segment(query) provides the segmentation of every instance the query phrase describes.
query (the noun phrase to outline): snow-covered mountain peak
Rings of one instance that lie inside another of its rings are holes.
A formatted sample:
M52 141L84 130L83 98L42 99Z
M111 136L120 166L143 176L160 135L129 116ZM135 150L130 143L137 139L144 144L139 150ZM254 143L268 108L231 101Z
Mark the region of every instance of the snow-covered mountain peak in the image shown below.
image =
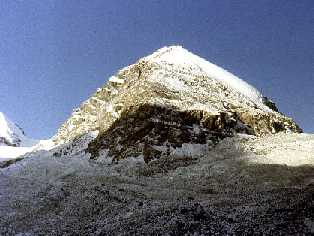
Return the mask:
M0 152L0 235L49 235L53 232L58 235L124 235L126 231L136 235L186 235L239 234L243 231L274 234L310 234L313 230L314 219L307 209L313 209L314 181L314 135L296 134L302 131L294 121L280 113L272 102L266 99L261 103L259 93L252 87L231 74L178 46L162 49L130 66L125 67L109 78L107 84L100 88L78 108L73 111L72 115L61 127L52 139L39 141L34 147L23 147L26 138L22 130L0 112Z
M36 142L37 141L26 137L24 131L17 125L9 119L1 112L0 113L0 146L25 146L23 147L33 146Z
M153 127L164 126L165 133L172 133L175 125L178 129L184 129L183 134L189 134L194 132L183 127L200 127L208 133L214 132L228 134L239 132L260 135L282 131L301 132L300 128L290 119L277 112L276 106L269 100L265 98L253 87L234 75L179 46L163 47L148 56L139 59L136 63L123 68L109 78L107 84L100 88L77 109L73 113L71 117L62 125L53 139L56 145L69 142L91 131L99 131L99 140L104 136L112 138L107 144L114 140L129 139L129 135L135 132L129 126L128 130L123 124L132 124L139 126L143 123L149 123ZM111 133L121 122L121 135L113 138ZM144 144L146 139L152 138L149 133L138 142ZM181 145L183 140L172 145ZM185 137L186 139L191 141L193 137ZM132 127L137 131L140 127ZM120 147L115 143L112 147ZM172 141L178 139L174 137Z
M229 72L222 68L192 53L185 49L181 46L172 46L168 47L164 47L158 50L152 54L140 60L147 61L156 63L161 64L166 64L183 68L193 71L194 74L206 76L217 80L222 83L226 86L237 91L242 94L248 98L253 102L257 104L263 104L263 97L261 93L256 89L238 77Z

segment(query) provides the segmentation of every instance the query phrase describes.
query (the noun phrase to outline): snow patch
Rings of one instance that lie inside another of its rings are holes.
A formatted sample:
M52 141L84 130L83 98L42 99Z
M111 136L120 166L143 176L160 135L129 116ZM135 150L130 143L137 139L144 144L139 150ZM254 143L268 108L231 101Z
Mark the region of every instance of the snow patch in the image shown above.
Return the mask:
M109 82L115 83L122 84L125 82L124 80L119 78L115 76L111 76L109 79Z
M1 146L0 149L0 163L4 161L10 160L11 159L15 159L22 155L23 155L28 152L30 152L34 149L31 147L19 147L5 146Z
M171 155L179 156L181 157L188 156L192 156L192 157L205 155L209 152L209 148L207 144L199 144L183 143L181 148L175 148L171 153Z

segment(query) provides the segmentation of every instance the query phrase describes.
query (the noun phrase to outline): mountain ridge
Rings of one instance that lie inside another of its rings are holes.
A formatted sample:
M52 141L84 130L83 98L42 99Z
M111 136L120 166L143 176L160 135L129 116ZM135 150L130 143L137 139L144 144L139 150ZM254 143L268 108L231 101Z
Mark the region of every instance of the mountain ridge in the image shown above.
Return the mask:
M20 147L18 146L26 147L33 146L36 142L36 140L26 137L25 133L22 128L21 128L16 124L9 119L4 113L0 112L0 145L11 146Z
M164 47L159 49L150 55L145 57L139 60L148 61L159 62L164 62L175 65L179 65L183 67L187 67L193 68L194 71L199 69L198 73L215 79L224 83L225 85L235 89L244 94L244 95L258 103L262 103L263 97L261 93L256 89L243 80L224 69L190 52L186 49L179 45L174 46Z
M9 161L0 167L0 235L58 235L240 235L244 234L277 235L311 235L314 231L314 173L314 134L304 134L293 120L278 112L276 105L244 82L238 88L225 82L227 77L215 78L200 65L194 62L200 59L175 46L175 55L184 54L179 60L159 59L167 56L168 48L162 50L163 54L153 60L142 58L135 63L122 69L108 79L108 83L99 89L78 108L74 110L72 115L60 128L52 140L41 141L31 152L25 154L16 161ZM221 69L219 75L227 73Z
M138 137L136 147L127 145L130 150L123 150L128 153L122 157L132 156L135 147L137 154L143 153L144 145L165 145L164 141L169 143L168 138L173 139L170 134L178 132L182 129L187 137L181 138L179 143L175 141L170 144L171 148L181 146L185 140L192 140L193 135L206 136L205 140L211 140L213 135L216 143L222 138L220 134L226 134L226 137L238 132L242 132L259 136L282 131L289 132L303 132L294 121L277 112L276 106L253 87L225 70L197 56L178 46L163 48L148 56L141 58L134 64L123 68L110 78L105 86L97 90L95 94L83 103L61 127L53 139L58 144L66 143L91 131L98 131L99 135L91 144L89 149L96 157L99 149L115 148L124 144L113 143L105 138L112 135L117 138L134 137L133 133L138 133L137 129L146 129L141 126L150 122L149 127L158 126L165 134L158 133L155 128L145 131L142 137ZM168 137L161 142L152 141L156 135ZM177 123L174 117L183 115L176 127L168 124ZM200 127L200 134L194 134L193 125ZM136 127L127 126L135 120L139 122ZM112 133L115 129L120 129L119 137ZM162 111L170 116L160 117ZM121 152L116 150L112 153L117 154ZM106 139L110 144L103 144Z

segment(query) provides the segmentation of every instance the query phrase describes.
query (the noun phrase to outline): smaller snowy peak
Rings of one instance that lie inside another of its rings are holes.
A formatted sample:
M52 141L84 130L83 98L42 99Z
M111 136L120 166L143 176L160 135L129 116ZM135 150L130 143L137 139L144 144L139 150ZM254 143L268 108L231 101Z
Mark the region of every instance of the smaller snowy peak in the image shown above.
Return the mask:
M253 102L257 104L263 104L263 95L256 89L238 77L229 72L222 68L214 64L209 62L202 58L192 53L185 49L181 46L170 46L168 47L164 47L158 50L152 54L146 57L142 58L143 61L147 61L154 62L160 64L168 64L180 67L183 67L216 80L222 83L226 86L232 89L237 91L245 96Z
M38 142L37 141L26 137L24 131L17 125L9 119L1 112L0 113L0 146L4 146L29 147L34 145Z

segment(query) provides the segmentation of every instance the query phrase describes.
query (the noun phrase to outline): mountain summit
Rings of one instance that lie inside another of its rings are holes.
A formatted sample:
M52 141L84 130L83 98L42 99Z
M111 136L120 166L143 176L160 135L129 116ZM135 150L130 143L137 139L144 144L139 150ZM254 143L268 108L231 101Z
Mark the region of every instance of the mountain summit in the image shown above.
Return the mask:
M34 145L35 142L36 141L26 137L24 132L19 126L14 123L9 119L1 112L0 113L0 146L14 146L19 147L17 146L22 146L26 147Z
M0 168L0 235L52 235L104 235L255 235L312 235L314 231L314 200L314 135L304 134L294 121L280 113L274 103L249 84L221 68L191 53L179 46L163 48L129 66L125 67L109 78L107 84L82 104L60 128L52 140L42 141L18 159L7 161L7 151L4 156L5 162ZM15 149L20 147L1 146L0 151L1 162L1 149Z
M212 78L237 91L253 101L257 103L262 103L263 98L262 94L253 87L241 79L220 67L205 60L183 48L182 46L173 46L169 47L165 47L158 50L151 55L146 57L141 60L146 61L154 62L158 64L170 65L174 65L177 67L185 68L193 71L193 74L199 76L204 76Z
M292 120L277 112L276 106L253 87L229 72L193 54L180 46L172 46L160 49L150 55L139 60L134 64L124 68L108 79L107 85L97 90L95 94L82 104L62 126L54 138L56 144L66 143L91 131L99 132L98 137L90 144L89 151L95 159L101 150L107 150L109 156L113 156L118 159L136 155L144 155L146 160L156 159L156 152L161 153L166 149L173 150L195 144L209 146L219 142L223 138L232 136L237 133L244 133L258 136L283 131L288 132L301 132L300 128Z
M10 160L18 158L22 155L33 150L33 146L39 142L35 140L26 137L24 132L19 126L14 123L9 119L0 111L0 168L7 165L2 162L6 162L10 163L9 159Z

